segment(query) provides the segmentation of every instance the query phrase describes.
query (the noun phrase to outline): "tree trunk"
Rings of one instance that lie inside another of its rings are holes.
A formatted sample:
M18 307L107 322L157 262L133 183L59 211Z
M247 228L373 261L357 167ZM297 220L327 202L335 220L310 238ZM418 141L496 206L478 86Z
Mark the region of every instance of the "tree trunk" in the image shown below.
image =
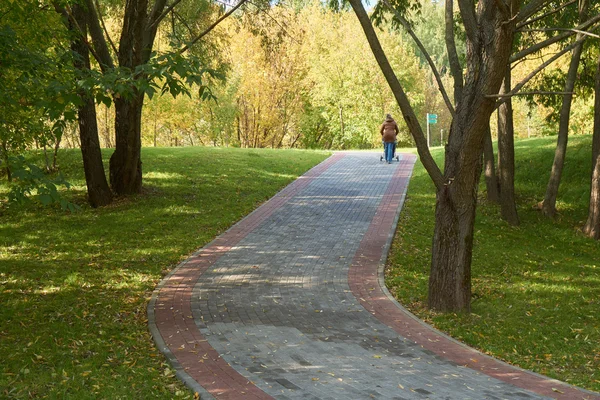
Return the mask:
M8 141L4 140L2 142L2 156L5 168L5 173L7 177L7 182L12 182L12 173L10 168L8 155L7 142Z
M53 171L57 171L57 164L58 150L59 150L63 135L60 135L57 139L55 145L53 155L52 169Z
M471 284L471 267L473 240L473 232L476 204L478 177L481 173L482 164L480 160L468 178L463 174L461 183L455 180L443 189L437 192L436 198L435 225L432 249L432 260L429 279L428 305L432 309L451 312L458 311L470 312Z
M111 186L118 195L127 195L141 192L142 184L141 139L141 117L144 98L144 93L137 93L127 98L119 96L114 96L115 112L115 150L110 160L110 178ZM148 14L148 0L131 0L126 2L123 24L119 45L118 58L119 66L133 69L148 62L150 58L158 24L158 16L162 14L166 0L156 0L152 9ZM98 41L103 42L101 35L97 34Z
M110 159L110 182L114 192L120 195L127 195L141 192L142 184L141 139L141 118L143 102L143 95L139 94L133 98L125 100L121 98L115 98L115 151Z
M43 147L42 147L45 160L45 165L46 173L48 173L52 172L51 170L50 163L48 155L46 143L45 145L44 143Z
M586 235L597 240L600 240L600 57L599 55L595 81L594 129L593 131L592 160L592 169L590 199L588 217L585 225L583 231Z
M343 141L345 133L345 124L343 112L343 108L341 104L338 105L339 110L340 130L340 136L342 140Z
M487 194L487 198L489 201L497 203L500 199L499 192L498 180L496 175L495 166L495 160L492 140L491 135L491 131L488 124L488 127L485 135L484 150L484 155L485 175Z
M514 194L514 176L515 172L514 159L514 127L512 101L509 99L500 106L498 110L498 164L500 187L500 197L501 217L511 225L516 226L520 223L517 212ZM505 70L504 82L501 91L503 93L508 93L511 89L511 68L508 64Z
M546 216L553 217L556 215L556 201L564 164L567 149L571 107L573 94L567 94L563 96L563 102L561 107L559 127L557 143L553 164L545 196L541 206L542 211ZM583 48L583 42L573 49L572 57L570 63L565 83L564 92L569 93L573 92L577 76L577 72ZM580 21L585 21L587 2L586 0L580 10ZM585 35L577 34L576 40L582 39Z
M97 207L106 205L112 203L112 194L106 179L100 146L97 123L95 103L93 98L83 91L78 94L84 103L78 108L78 120L80 141L89 202L92 207ZM89 50L78 34L76 39L73 41L71 47L73 51L78 57L73 60L76 69L85 73L90 70ZM84 34L87 32L85 11L78 5L73 5L72 10L74 17ZM76 28L70 27L72 31L76 32Z

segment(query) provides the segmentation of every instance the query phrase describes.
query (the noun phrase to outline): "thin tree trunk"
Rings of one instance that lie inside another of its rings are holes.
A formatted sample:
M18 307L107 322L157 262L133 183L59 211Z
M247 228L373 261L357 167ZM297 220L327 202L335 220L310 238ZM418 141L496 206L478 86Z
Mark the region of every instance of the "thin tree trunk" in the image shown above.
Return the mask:
M156 147L157 147L157 118L155 113L154 121L153 138L153 146Z
M79 92L82 103L78 108L78 115L79 135L89 202L92 207L103 206L112 203L112 194L106 178L100 146L95 105L94 100L86 92ZM71 31L77 35L71 46L72 50L77 56L73 61L75 69L84 73L90 70L89 50L75 27L71 26L69 22L65 22ZM80 5L74 4L72 8L73 15L83 34L87 34L86 12Z
M563 96L563 102L561 107L559 127L556 150L550 177L547 187L545 197L541 205L541 209L546 216L553 217L556 215L556 202L567 150L570 116L573 94L567 94ZM567 75L564 90L565 93L572 93L574 88L577 76L577 72L583 48L583 42L574 48ZM580 11L580 21L585 21L587 12L587 1L585 0ZM576 40L582 39L585 35L577 34Z
M104 134L105 134L106 145L109 149L113 147L111 139L109 124L109 116L108 112L109 108L105 106L104 108L105 114L104 116L105 120Z
M5 167L5 171L7 178L7 182L12 182L12 173L9 164L7 144L7 140L3 140L2 143L2 152L3 160Z
M489 124L485 135L484 150L484 163L485 167L484 171L485 175L487 194L487 198L489 201L497 203L500 199L498 181L495 169L495 159L490 127Z
M57 138L54 149L52 166L52 170L55 171L57 170L57 162L58 150L59 150L62 138L62 135L59 135L61 136Z
M594 127L593 133L592 158L592 171L591 182L590 199L588 217L585 225L583 231L586 235L597 240L600 240L600 57L599 55L595 81Z
M509 99L500 106L498 110L498 164L500 187L500 198L501 214L502 218L510 224L516 227L520 223L516 207L514 192L514 176L515 172L514 157L514 127L512 101ZM505 75L501 93L508 93L511 89L511 68L509 63L505 69Z
M52 172L51 171L50 163L48 155L47 148L46 144L44 144L42 149L44 154L46 171L48 173Z
M340 127L340 131L342 142L344 137L345 131L345 126L343 112L343 108L341 104L337 107L339 107L339 111Z

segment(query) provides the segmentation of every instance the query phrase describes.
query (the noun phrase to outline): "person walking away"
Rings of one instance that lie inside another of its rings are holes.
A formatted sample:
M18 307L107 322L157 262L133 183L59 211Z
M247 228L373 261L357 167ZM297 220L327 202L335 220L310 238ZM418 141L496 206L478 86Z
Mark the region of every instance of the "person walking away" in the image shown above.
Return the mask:
M399 133L399 129L397 124L390 114L387 114L385 120L380 128L380 132L382 136L382 140L384 145L384 153L386 162L390 165L393 158L395 150L395 146L397 134Z

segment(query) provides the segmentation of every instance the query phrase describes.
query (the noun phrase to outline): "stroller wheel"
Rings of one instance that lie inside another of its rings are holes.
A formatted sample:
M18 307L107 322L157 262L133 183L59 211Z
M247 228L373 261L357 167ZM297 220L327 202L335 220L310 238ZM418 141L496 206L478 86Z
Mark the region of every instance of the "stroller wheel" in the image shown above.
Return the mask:
M383 161L383 158L385 157L381 156L380 157L380 161Z
M396 160L399 161L399 156L396 156Z

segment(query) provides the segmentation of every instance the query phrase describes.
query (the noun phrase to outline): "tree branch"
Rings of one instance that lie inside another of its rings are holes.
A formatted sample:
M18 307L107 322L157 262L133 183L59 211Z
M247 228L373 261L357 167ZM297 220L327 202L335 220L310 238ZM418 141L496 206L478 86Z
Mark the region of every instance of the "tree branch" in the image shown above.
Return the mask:
M457 102L462 97L463 83L463 71L457 52L454 34L454 23L453 0L446 0L445 7L445 40L449 61L451 75L453 76L454 84L454 101Z
M141 28L143 29L142 38L143 42L142 47L142 58L143 62L147 62L151 58L153 44L155 39L160 21L164 18L163 14L167 16L168 12L162 12L165 8L167 0L156 0L152 9L148 16L144 26ZM175 0L170 9L174 8L181 0Z
M194 36L194 32L187 22L180 14L175 11L173 11L173 13L174 17L182 23L188 31L190 38L193 34Z
M455 110L449 98L445 89L439 73L434 63L429 54L420 40L416 35L412 29L408 21L395 9L391 5L388 0L383 0L384 4L394 13L396 17L401 23L407 32L412 38L426 59L435 77L439 90L442 95L448 109L453 117L455 116Z
M432 180L438 191L443 190L445 181L443 175L432 156L427 145L427 140L426 140L421 127L406 95L383 50L367 13L365 10L361 0L348 0L354 10L380 68L389 85L402 112L405 121L416 144L420 159Z
M238 4L218 19L203 32L194 39L189 43L179 50L178 53L181 54L186 51L203 37L209 33L221 22L229 16L248 0L240 0Z
M288 37L294 41L295 43L300 44L300 43L296 38L289 34L286 28L275 18L266 10L265 13L265 15L271 19L274 23L280 27L287 37ZM250 4L254 4L250 0Z
M465 30L467 37L472 43L478 43L477 28L478 24L477 22L477 18L473 1L469 0L458 0L459 7Z
M88 49L92 55L100 65L100 58L95 51L87 39L87 35L85 34L83 30L74 17L70 8L64 7L60 5L56 2L53 2L54 7L56 12L61 15L66 19L65 24L70 23L73 25L71 27L67 25L67 29L71 30L75 30L78 35L79 35L82 42Z
M97 54L101 58L97 60L103 72L107 72L105 70L114 68L114 63L109 51L102 29L100 26L98 14L96 11L92 0L86 0L87 14L87 18L89 25L89 29L92 40L92 42Z
M174 0L174 2L164 10L161 14L157 16L158 12L157 11L156 14L154 9L152 14L149 19L149 24L146 30L150 30L156 28L161 21L169 14L169 12L173 10L182 0Z
M527 95L573 95L573 92L568 92L546 91L537 91L523 92L513 93L512 91L507 93L502 94L488 95L484 96L487 98L508 98L516 96ZM499 102L498 106L505 102Z
M538 29L527 29L519 30L519 32L539 32L560 31L564 31L577 33L582 35L586 35L591 37L600 38L600 35L594 34L590 32L584 31L578 29L564 28L542 28Z
M579 39L581 40L577 40L572 43L541 64L539 67L534 70L516 85L512 89L511 91L505 94L501 95L489 95L486 97L496 97L507 98L501 100L497 103L496 107L498 107L512 96L516 95L522 87L532 79L537 74L559 58L563 55L582 43L586 39L584 38Z
M516 61L540 50L543 48L567 38L575 34L577 30L584 30L589 28L599 21L600 21L600 14L598 14L568 32L543 41L532 46L517 53L510 58L510 62L512 63ZM588 30L597 29L595 28L591 29Z
M548 3L552 0L532 0L522 7L517 15L517 21L524 21L540 10Z
M95 0L95 6L96 12L99 17L99 19L107 39L111 46L111 47L116 55L117 53L117 49L107 29L103 18L101 13L100 12L100 7L98 1L99 0Z
M556 8L549 12L530 20L524 21L516 25L516 30L518 30L522 28L527 25L542 19L546 17L556 13L560 11L564 8L568 7L568 6L578 2L580 0L573 0L569 2L557 8Z

